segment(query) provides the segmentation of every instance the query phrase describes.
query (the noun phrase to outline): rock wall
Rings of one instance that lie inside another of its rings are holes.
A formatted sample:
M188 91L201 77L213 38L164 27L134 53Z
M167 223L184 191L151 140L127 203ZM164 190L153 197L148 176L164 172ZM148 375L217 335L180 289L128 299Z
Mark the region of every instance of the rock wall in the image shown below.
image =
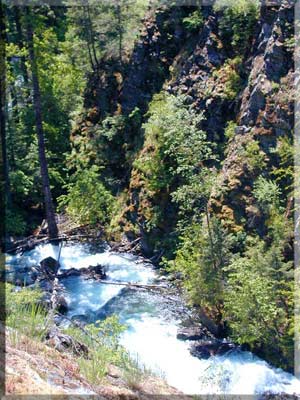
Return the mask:
M249 59L249 70L248 83L241 95L240 105L237 109L235 135L229 143L222 170L219 176L219 181L211 200L211 207L215 212L231 221L231 226L236 230L242 229L243 224L249 229L258 228L261 224L259 210L255 207L252 192L254 180L260 175L279 167L280 158L274 155L274 149L280 144L279 139L285 137L292 140L294 122L293 118L294 106L294 77L293 50L289 45L289 40L293 34L293 7L291 1L283 1L280 7L262 7L259 23L259 31ZM260 161L254 162L255 151ZM251 146L253 150L247 151Z
M225 41L220 28L221 11L216 12L210 7L203 7L202 12L204 20L203 25L197 32L184 29L183 18L196 8L190 7L163 7L149 13L143 21L143 28L128 64L120 66L112 62L105 62L91 78L86 93L86 112L73 134L74 143L90 129L108 114L129 116L137 108L142 116L137 126L126 127L122 134L125 147L116 146L116 151L127 152L123 158L126 162L125 204L119 222L131 241L138 234L143 238L144 249L151 253L143 227L147 219L147 209L153 205L172 215L174 211L166 192L153 196L147 192L142 178L132 166L132 162L140 151L152 153L150 148L143 148L143 132L140 127L145 118L144 114L153 95L163 89L174 94L184 94L188 102L205 116L201 128L207 132L208 139L216 144L216 150L220 163L216 166L221 170L210 200L210 209L226 222L227 226L234 231L255 229L259 231L262 224L262 217L255 204L252 193L254 180L261 174L278 167L282 161L274 149L279 148L281 137L292 141L294 89L293 38L294 1L284 0L280 3L267 2L261 7L258 21L248 39L247 46L238 54L230 44ZM229 122L235 123L234 134L230 137L224 135ZM167 234L173 225L168 223L163 227L157 227L155 235L159 236L158 230Z

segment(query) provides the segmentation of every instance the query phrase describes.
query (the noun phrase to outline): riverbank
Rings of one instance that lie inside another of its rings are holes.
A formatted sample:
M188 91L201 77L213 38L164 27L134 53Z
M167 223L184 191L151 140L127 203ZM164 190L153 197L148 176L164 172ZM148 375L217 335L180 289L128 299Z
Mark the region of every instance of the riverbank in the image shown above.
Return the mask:
M69 353L62 353L46 344L34 341L27 337L20 335L16 341L16 333L11 330L6 330L6 363L5 367L6 377L6 395L75 395L100 395L107 399L147 399L147 395L175 395L180 399L186 399L178 390L168 385L160 378L148 375L143 377L143 379L135 382L133 377L127 379L123 377L123 371L112 365L102 385L98 385L93 384L81 374L77 359Z

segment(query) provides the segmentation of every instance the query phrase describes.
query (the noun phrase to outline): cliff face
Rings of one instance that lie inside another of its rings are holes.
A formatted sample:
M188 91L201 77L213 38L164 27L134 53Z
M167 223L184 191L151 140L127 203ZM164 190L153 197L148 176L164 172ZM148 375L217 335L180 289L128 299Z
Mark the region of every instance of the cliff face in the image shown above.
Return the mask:
M111 175L121 180L125 198L119 218L119 223L130 240L137 234L143 237L143 248L150 253L154 250L156 237L163 237L169 233L173 226L170 220L175 212L167 192L151 193L146 187L143 177L133 165L134 160L144 151L151 157L154 150L145 145L141 123L147 119L145 113L153 95L163 90L176 95L184 94L187 102L205 115L200 127L206 132L209 140L216 144L216 150L220 163L216 166L219 170L218 178L209 203L211 211L226 221L226 225L235 232L245 228L263 233L262 218L252 199L253 182L264 170L272 171L282 165L291 169L292 160L282 160L280 154L280 146L284 146L285 141L292 142L294 89L293 48L293 1L283 0L279 6L270 4L261 7L256 22L247 27L247 34L239 48L231 43L221 23L222 10L215 11L210 7L202 7L203 21L197 30L188 30L184 24L185 18L195 12L195 8L185 7L161 8L145 17L144 26L129 63L122 66L107 62L91 77L86 93L86 111L73 134L74 150L81 140L107 115L122 116L126 119L125 127L119 129L116 144L110 141L111 159L118 153L115 164L110 163ZM164 226L157 225L149 234L143 228L149 217L147 210L152 207L159 207L166 218ZM132 119L132 113L137 113L139 117L137 122ZM287 214L292 204L287 203Z
M254 179L265 171L273 171L282 161L279 156L274 154L274 149L282 146L282 139L292 141L294 123L293 118L294 92L294 75L292 49L289 45L289 40L293 33L293 9L290 2L282 2L281 8L265 7L261 9L259 24L259 30L249 57L247 61L249 68L247 86L241 91L234 119L237 124L234 135L228 144L227 152L222 169L219 176L219 181L211 201L211 205L214 211L230 218L233 226L237 229L245 223L248 229L258 228L261 223L259 212L254 206L252 192ZM286 168L293 163L293 159L287 160Z

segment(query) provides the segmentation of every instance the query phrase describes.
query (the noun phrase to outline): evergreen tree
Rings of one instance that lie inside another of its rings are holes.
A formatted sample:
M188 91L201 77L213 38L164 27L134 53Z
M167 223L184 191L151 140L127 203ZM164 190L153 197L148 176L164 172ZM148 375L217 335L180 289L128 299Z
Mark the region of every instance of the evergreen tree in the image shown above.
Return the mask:
M58 231L56 223L53 202L50 188L50 184L48 170L48 166L46 157L45 142L42 115L42 107L40 90L37 65L34 48L34 41L32 25L32 18L29 7L26 7L26 17L27 39L32 78L33 94L33 99L35 115L36 131L38 139L38 150L42 182L45 206L49 237L55 239L58 235Z

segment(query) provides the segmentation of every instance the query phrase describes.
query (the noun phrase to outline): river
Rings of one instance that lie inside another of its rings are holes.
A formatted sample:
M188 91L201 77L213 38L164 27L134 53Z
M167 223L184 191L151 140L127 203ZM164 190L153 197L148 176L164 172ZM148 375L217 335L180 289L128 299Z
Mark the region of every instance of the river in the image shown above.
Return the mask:
M172 386L188 394L231 394L248 395L259 394L269 391L276 393L300 393L300 381L290 374L273 367L263 360L246 351L234 350L222 356L213 356L207 360L193 357L188 350L189 343L177 339L176 335L182 321L182 314L176 311L176 297L175 303L162 293L130 289L119 286L102 284L93 280L87 280L80 276L72 276L61 281L65 287L65 294L69 308L68 317L80 316L91 322L116 313L127 328L121 338L121 344L142 364L165 379ZM157 274L154 268L137 257L130 254L113 254L107 246L73 243L63 245L60 257L61 269L80 268L98 264L106 266L108 280L149 284L155 281ZM59 251L58 246L46 244L20 255L8 255L6 261L7 269L11 271L36 265L43 259L49 256L57 258Z

